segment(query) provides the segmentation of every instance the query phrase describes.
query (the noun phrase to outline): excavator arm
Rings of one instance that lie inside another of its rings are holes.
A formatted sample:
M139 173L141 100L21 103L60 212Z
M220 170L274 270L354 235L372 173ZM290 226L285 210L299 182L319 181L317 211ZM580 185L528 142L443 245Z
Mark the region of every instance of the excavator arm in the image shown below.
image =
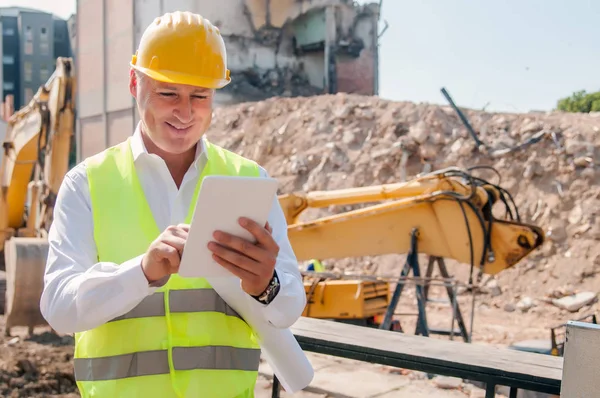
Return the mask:
M475 270L492 275L513 266L543 243L545 235L539 227L522 222L517 208L509 193L499 186L472 175L468 172L454 167L423 175L409 182L337 190L287 194L279 197L288 225L288 233L291 244L299 261L314 259L320 260L389 254L410 254L415 246L419 253L430 255L430 260L450 258L471 266L471 278ZM323 272L304 272L307 303L303 315L318 318L366 321L366 324L394 330L398 327L391 317L398 300L397 292L391 294L390 283L383 278L372 278ZM306 221L299 221L306 209L358 205L356 209ZM505 208L504 217L497 217L503 203ZM465 326L461 316L459 324ZM463 326L464 339L467 333Z
M75 80L72 58L57 58L55 72L38 90L31 101L9 118L6 138L3 144L4 154L0 171L0 248L3 252L6 270L6 290L5 297L6 333L13 326L28 326L31 330L34 326L46 324L39 310L39 299L43 286L43 277L48 245L46 237L51 224L55 199L63 179L68 170L71 141L74 134L75 104Z
M488 274L496 274L514 265L544 242L544 233L539 227L521 222L517 208L510 209L510 195L503 188L476 177L461 169L449 168L421 176L409 182L329 191L320 191L282 195L279 199L288 223L289 238L299 261L314 259L332 259L389 254L405 254L411 249L411 231L418 230L418 252L438 257L451 258L461 263L472 264ZM298 221L303 211L309 208L320 208L338 205L364 205L373 202L381 202L353 210L304 222ZM504 203L509 217L501 219L494 216L493 207L499 203Z
M2 191L0 198L0 230L2 234L0 241L0 249L4 248L5 241L13 236L25 236L29 237L42 236L51 222L53 204L60 185L68 169L69 155L74 126L74 84L72 59L68 58L58 58L56 64L56 70L46 83L40 87L30 102L11 116L8 122L6 139L3 144L4 154L0 171L0 180Z

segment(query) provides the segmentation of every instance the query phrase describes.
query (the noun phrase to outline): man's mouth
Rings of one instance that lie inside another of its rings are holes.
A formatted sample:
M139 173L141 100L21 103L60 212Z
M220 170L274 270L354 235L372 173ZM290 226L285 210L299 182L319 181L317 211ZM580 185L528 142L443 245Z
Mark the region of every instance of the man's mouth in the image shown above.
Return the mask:
M165 122L168 127L169 125L170 129L177 131L175 132L183 133L188 131L192 126L193 125L189 125L187 126L183 125L173 124L169 122Z

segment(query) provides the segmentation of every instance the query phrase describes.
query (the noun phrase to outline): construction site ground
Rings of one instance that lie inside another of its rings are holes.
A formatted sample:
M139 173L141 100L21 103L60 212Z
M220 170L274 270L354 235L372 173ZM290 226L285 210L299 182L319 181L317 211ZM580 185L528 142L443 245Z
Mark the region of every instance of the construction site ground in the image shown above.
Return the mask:
M407 181L424 171L450 167L490 166L499 172L501 186L513 194L522 221L539 225L547 235L544 245L514 267L492 277L485 275L475 297L472 344L510 345L523 340L540 339L549 344L551 326L598 310L596 296L600 283L600 224L597 213L600 208L600 176L597 165L600 124L600 113L576 114L532 112L525 114L494 113L477 110L464 110L475 131L487 147L480 150L452 107L388 101L373 97L339 94L305 98L279 98L216 109L208 137L214 142L259 162L281 183L281 192L327 190ZM429 379L422 373L309 354L317 370L314 383L298 397L483 397L483 390L452 379ZM13 397L77 396L72 373L72 337L55 337L39 328L34 337L26 338L21 329L15 337L0 336L0 396ZM404 253L323 262L328 270L384 275L392 280L399 275L405 260ZM406 333L415 333L415 286L407 285L396 312ZM427 307L429 327L449 328L452 317L451 306L432 301ZM468 328L471 324L471 292L458 286L460 307ZM468 281L470 266L447 260L450 273L462 284ZM270 397L270 372L263 363L256 397ZM353 207L308 210L302 219L339 212ZM491 170L477 170L472 173L497 184L498 176ZM444 289L439 286L431 289L431 294L440 299L446 298ZM585 297L585 302L570 306L561 301ZM421 255L420 264L423 269L427 259ZM448 336L431 336L444 339Z

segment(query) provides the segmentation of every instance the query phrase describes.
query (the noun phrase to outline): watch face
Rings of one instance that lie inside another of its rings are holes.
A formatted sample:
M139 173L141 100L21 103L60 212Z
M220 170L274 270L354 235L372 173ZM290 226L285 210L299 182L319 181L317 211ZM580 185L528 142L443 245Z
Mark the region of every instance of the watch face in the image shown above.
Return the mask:
M260 301L264 303L269 303L276 295L278 291L279 285L279 281L276 275L275 275L266 290L264 294L260 297Z

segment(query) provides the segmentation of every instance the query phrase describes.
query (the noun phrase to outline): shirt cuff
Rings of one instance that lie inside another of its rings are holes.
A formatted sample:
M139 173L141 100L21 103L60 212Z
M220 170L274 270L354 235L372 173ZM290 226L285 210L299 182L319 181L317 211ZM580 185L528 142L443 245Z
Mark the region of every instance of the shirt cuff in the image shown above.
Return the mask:
M164 280L165 278L154 282L150 285L144 273L141 265L144 254L142 254L121 264L119 268L119 273L123 275L119 280L123 288L128 289L133 288L138 296L146 296L155 292L160 287L165 284L168 279Z
M301 315L306 305L306 296L303 283L293 276L283 272L277 272L280 284L279 292L269 304L263 304L248 294L248 299L251 300L251 306L263 314L264 319L276 327L282 329L291 327Z

